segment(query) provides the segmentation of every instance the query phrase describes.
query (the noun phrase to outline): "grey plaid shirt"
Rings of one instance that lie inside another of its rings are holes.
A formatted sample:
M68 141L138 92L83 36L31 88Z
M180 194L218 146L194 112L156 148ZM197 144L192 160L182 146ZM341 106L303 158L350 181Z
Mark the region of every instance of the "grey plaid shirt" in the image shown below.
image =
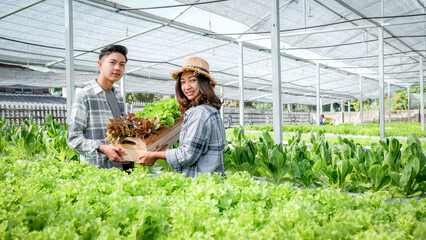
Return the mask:
M201 105L188 109L184 114L184 119L179 139L180 143L179 147L175 149L170 149L166 150L166 158L169 165L175 169L179 173L185 173L185 177L196 177L198 173L213 173L215 172L223 174L224 170L223 157L223 151L226 137L224 125L217 110L211 106Z
M92 80L90 85L77 94L75 96L74 102L72 106L71 119L68 142L69 146L77 151L80 155L80 160L87 163L97 166L99 168L109 168L116 167L122 170L123 168L123 164L109 161L107 157L104 153L97 151L98 147L104 144L106 145L111 144L105 140L106 137L107 127L113 117L112 112L109 106L104 92L96 80ZM116 95L122 115L125 115L125 110L122 96L113 87L112 91Z

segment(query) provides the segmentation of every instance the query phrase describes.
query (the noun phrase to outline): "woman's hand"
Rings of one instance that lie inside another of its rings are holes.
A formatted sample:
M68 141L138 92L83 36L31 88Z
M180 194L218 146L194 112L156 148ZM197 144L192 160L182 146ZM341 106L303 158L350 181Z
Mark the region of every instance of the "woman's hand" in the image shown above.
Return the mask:
M138 164L140 164L144 166L151 166L155 163L157 158L154 156L153 152L145 152L141 154L140 153L139 160L135 162Z

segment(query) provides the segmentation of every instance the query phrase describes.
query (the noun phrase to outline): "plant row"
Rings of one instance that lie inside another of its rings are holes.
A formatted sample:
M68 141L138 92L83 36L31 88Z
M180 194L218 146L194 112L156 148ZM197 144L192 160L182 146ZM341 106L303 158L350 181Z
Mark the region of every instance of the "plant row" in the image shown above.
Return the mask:
M79 160L79 154L68 146L67 140L68 138L68 126L64 126L53 120L52 114L45 117L45 122L40 125L34 124L34 122L26 120L19 125L13 124L11 127L8 122L4 117L0 119L0 156L6 155L11 158L18 159L47 158L53 158L62 161Z
M401 145L398 140L393 138L380 141L371 145L371 150L364 150L363 146L350 140L338 137L340 145L333 145L327 142L323 133L311 134L309 145L301 138L300 131L290 139L287 146L283 147L282 144L275 144L268 133L264 132L257 142L250 140L245 137L243 128L234 128L234 140L232 144L225 152L225 169L232 172L245 171L256 177L263 177L267 180L277 185L286 182L292 182L302 187L308 188L313 186L326 185L346 191L354 192L377 191L388 190L395 197L410 197L423 195L426 188L426 159L417 136L409 135L407 142L407 147L401 151Z
M424 195L426 184L426 160L419 141L414 135L409 135L406 147L401 151L401 143L396 139L387 139L371 144L371 150L364 150L363 146L347 139L338 138L339 144L334 145L326 141L324 134L311 135L309 144L302 140L300 132L293 136L285 147L280 144L275 144L268 133L264 132L257 142L250 140L246 137L242 128L235 128L233 145L225 147L224 155L225 170L231 172L247 171L251 176L264 178L277 185L286 182L292 182L301 187L307 188L322 185L326 185L346 191L357 192L389 190L394 197L410 197ZM36 125L32 122L26 121L19 126L15 125L9 126L4 118L0 122L0 154L13 159L27 159L52 158L62 161L79 160L78 154L68 146L67 141L68 132L67 127L55 122L51 116L47 116L44 125ZM159 169L163 171L174 171L163 159L147 170L154 172Z
M359 144L365 147L370 146L374 143L378 143L379 140L368 137L344 136L343 134L342 138L346 138L352 141L356 144ZM256 141L262 136L262 132L258 131L251 131L249 130L244 133L247 139L252 139L250 140ZM327 136L327 140L330 144L335 145L340 144L339 137L338 135L336 136ZM233 134L233 128L227 128L226 131L227 138L230 142L235 141L235 137ZM292 137L295 133L283 133L283 143L285 146ZM302 134L301 139L306 142L310 142L310 133ZM402 148L405 148L407 145L407 140L398 140L402 144ZM422 149L426 149L426 141L419 139L422 146ZM267 132L272 136L273 136L273 132Z
M237 173L223 177L216 175L201 175L196 178L183 178L180 174L164 173L155 178L142 172L136 171L129 175L117 169L102 170L76 161L61 162L50 157L36 161L16 160L9 158L0 158L0 230L0 239L212 239L424 239L426 232L426 201L418 201L411 199L406 203L386 203L391 197L388 192L370 193L357 197L343 193L338 189L327 188L297 190L294 185L288 183L277 186L269 183L260 184L247 173Z
M380 125L377 123L373 123L365 124L362 126L358 124L356 125L348 123L342 123L344 124L319 126L310 124L308 125L283 125L283 132L297 132L306 133L322 131L322 132L329 133L345 135L347 134L352 135L380 136ZM385 136L408 136L414 133L418 137L426 137L426 132L421 130L421 124L412 122L392 122L391 125L385 122ZM273 131L273 125L266 125L264 126L245 126L246 130Z

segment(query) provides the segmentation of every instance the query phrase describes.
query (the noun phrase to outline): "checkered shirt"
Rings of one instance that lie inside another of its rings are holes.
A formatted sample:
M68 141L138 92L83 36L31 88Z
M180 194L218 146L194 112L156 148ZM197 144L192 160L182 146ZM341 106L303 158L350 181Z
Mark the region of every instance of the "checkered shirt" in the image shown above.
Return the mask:
M99 146L111 144L105 140L106 136L107 128L113 116L104 92L96 80L92 80L89 87L84 88L81 92L76 94L72 108L68 142L69 146L77 151L80 155L80 160L87 163L97 166L99 168L109 168L116 167L122 170L123 168L123 164L109 161L105 154L97 150ZM113 87L112 91L116 95L122 115L124 116L125 114L124 102L122 96Z
M170 166L174 168L177 173L185 173L185 177L196 177L198 173L218 173L223 174L224 170L223 157L223 151L226 137L224 125L219 113L215 108L205 105L201 105L188 109L184 114L184 119L179 139L180 143L179 147L175 149L170 149L166 150L166 159Z

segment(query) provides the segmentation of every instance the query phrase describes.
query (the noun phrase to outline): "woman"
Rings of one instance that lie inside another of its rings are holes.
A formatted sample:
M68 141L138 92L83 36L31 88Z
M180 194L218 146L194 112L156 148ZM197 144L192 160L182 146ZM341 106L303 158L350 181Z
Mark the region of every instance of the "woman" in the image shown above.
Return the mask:
M184 119L179 139L180 145L177 149L169 149L164 152L146 152L140 155L139 159L136 163L151 167L157 159L166 159L170 166L174 168L178 173L185 173L185 177L196 177L198 173L218 173L223 174L224 170L223 157L223 152L225 141L225 129L219 113L221 106L221 101L214 91L216 81L210 76L208 63L203 59L196 57L188 57L181 69L171 73L171 76L177 81L175 87L177 101L179 102L181 111Z

